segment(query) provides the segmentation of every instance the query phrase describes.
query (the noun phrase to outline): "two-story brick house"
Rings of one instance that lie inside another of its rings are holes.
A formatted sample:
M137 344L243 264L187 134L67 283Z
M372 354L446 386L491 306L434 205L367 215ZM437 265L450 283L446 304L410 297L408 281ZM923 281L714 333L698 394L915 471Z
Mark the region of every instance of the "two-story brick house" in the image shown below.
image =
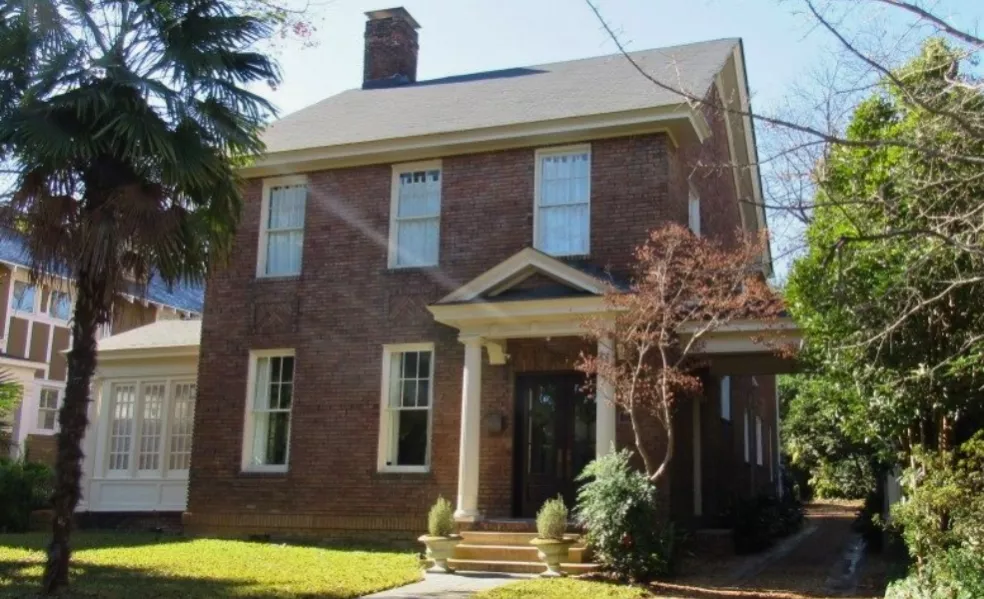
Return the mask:
M581 339L583 319L604 309L600 294L609 279L624 280L635 247L658 224L677 220L708 236L730 236L740 226L751 232L764 228L751 122L737 115L698 108L649 82L619 55L417 82L418 25L403 8L367 13L364 85L301 110L272 125L265 135L268 153L246 170L246 208L231 262L212 273L206 293L186 528L198 533L410 538L424 530L427 509L440 494L453 500L462 523L531 517L547 497L573 497L575 475L594 456L631 443L630 425L605 398L610 389L599 384L599 402L583 394L573 366L579 351L597 351ZM748 337L756 323L743 323L709 341L705 399L678 408L679 444L674 469L663 490L671 515L690 524L710 523L732 497L773 488L779 461L774 364ZM634 53L633 58L644 68L699 94L713 94L731 106L749 106L740 39L728 39ZM694 169L697 157L720 168Z

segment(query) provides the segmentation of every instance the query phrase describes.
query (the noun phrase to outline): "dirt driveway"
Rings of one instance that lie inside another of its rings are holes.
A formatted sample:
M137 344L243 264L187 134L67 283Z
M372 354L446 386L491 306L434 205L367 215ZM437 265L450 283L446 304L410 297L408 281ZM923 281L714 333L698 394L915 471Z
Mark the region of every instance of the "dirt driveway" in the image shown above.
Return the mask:
M880 556L867 556L855 563L851 559L858 551L858 538L851 527L856 511L856 505L812 504L807 507L807 523L802 533L777 545L767 555L734 557L719 561L702 563L690 574L670 584L657 584L658 591L663 595L701 599L734 598L751 599L812 599L832 597L845 597L853 599L874 599L883 597L886 565Z

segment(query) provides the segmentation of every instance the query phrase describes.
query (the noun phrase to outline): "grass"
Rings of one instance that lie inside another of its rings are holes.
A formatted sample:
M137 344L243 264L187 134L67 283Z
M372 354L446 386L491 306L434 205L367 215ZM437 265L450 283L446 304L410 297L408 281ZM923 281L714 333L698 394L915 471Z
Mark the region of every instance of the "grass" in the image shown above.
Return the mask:
M567 578L561 579L533 579L501 586L478 594L476 599L636 599L652 597L644 588L596 581Z
M355 597L420 580L422 576L418 558L410 553L340 548L325 548L225 540L195 539L164 535L85 532L75 535L70 593L62 597L94 599L139 598L154 599L159 598L246 597L268 599L284 597L318 597L337 599ZM43 568L45 534L2 534L0 538L0 597L34 597L38 591Z

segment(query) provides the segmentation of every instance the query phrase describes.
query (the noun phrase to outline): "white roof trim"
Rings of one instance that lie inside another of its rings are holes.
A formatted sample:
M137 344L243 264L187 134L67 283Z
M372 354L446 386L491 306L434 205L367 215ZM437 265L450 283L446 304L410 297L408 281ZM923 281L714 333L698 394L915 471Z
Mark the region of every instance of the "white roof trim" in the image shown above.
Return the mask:
M497 295L536 273L540 273L574 288L599 295L605 293L605 287L601 280L570 266L559 260L532 248L525 248L457 289L440 300L437 304L444 304L471 301L484 294Z

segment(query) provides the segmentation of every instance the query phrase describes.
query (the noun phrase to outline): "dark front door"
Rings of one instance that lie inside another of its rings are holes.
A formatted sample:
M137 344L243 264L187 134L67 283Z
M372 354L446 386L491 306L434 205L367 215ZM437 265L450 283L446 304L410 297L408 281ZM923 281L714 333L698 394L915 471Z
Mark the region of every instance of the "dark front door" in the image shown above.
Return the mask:
M583 392L584 375L576 373L521 375L517 377L517 424L516 428L517 470L515 510L520 517L533 517L545 500L561 495L570 507L574 505L577 487L574 480L584 467L595 456L595 403Z

